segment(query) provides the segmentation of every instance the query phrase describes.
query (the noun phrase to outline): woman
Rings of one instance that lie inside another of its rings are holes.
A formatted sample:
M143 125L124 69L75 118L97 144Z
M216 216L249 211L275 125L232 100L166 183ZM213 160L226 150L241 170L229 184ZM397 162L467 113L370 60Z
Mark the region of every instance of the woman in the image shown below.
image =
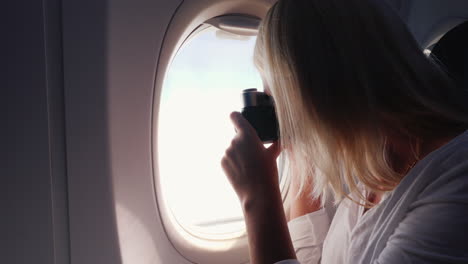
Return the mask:
M237 112L230 114L237 133L221 162L224 170L241 202L246 222L252 263L297 263L296 257L303 263L468 263L468 237L463 229L468 225L468 131L467 91L455 88L451 80L437 67L426 58L404 24L394 12L380 0L280 0L269 11L260 28L255 53L255 61L264 79L265 89L275 100L280 129L280 141L265 149L248 122ZM276 160L281 150L290 163L293 186L297 194L286 217L278 184ZM331 223L322 205L331 195L339 206ZM290 236L286 220L289 219Z

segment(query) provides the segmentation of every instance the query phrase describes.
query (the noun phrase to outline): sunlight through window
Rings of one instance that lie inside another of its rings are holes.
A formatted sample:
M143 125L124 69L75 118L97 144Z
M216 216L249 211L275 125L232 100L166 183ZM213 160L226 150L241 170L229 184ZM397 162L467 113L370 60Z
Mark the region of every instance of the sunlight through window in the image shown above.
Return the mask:
M241 111L241 93L243 89L255 87L262 90L261 78L253 64L253 51L256 37L239 36L220 31L213 27L209 27L198 32L179 50L168 70L163 87L159 114L158 137L158 148L161 189L169 207L177 220L183 227L190 231L196 230L198 234L202 233L219 235L230 234L244 230L245 226L239 202L220 166L220 162L225 150L235 134L234 129L229 119L229 114L233 111Z

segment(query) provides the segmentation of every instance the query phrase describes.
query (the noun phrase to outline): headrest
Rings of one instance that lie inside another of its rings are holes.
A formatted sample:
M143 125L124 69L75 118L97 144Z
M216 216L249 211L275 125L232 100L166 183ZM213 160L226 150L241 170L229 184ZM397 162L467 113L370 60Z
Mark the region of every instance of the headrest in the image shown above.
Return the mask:
M467 21L455 27L442 37L432 50L431 55L436 61L438 61L447 72L455 81L457 85L465 89L468 89L468 21Z

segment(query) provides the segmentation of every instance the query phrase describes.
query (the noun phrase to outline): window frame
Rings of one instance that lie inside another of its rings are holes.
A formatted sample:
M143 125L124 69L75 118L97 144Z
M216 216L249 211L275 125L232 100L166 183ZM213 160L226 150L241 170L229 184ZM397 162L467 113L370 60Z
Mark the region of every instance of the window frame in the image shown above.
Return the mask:
M152 137L153 147L154 181L156 196L156 200L159 210L160 217L167 236L177 251L189 260L196 262L206 262L207 255L212 262L218 259L222 262L227 263L244 263L248 261L248 243L245 229L237 232L229 238L212 235L203 234L202 232L194 232L194 230L189 230L177 221L168 205L168 202L162 194L159 178L158 163L158 132L157 134L159 108L164 80L175 57L182 48L199 33L214 25L209 25L204 22L222 16L214 16L209 19L206 19L197 24L192 26L192 30L185 29L186 33L178 36L179 38L178 44L169 49L171 55L165 60L169 63L162 69L157 69L157 75L165 77L156 84L156 93L154 98L153 114L154 112ZM246 17L243 15L235 13L225 15L232 17L233 16ZM286 179L281 179L281 186L285 186ZM263 6L265 12L269 6ZM259 19L257 15L255 18ZM251 17L251 15L245 15Z
M246 236L246 232L245 227L241 230L216 234L204 232L204 228L198 228L185 225L178 220L176 215L170 210L172 214L176 224L182 229L190 235L200 239L218 240L220 241L233 239L237 239ZM204 23L194 29L184 41L178 47L175 53L168 66L169 70L175 59L181 50L199 35L203 33L208 30L216 29L216 27L210 24ZM278 168L280 180L280 188L282 195L283 202L285 202L289 188L289 179L286 174L282 173L284 165L283 159L280 157L278 160ZM167 77L168 69L166 73L165 80ZM167 207L171 207L170 206L168 201ZM161 178L165 176L160 175ZM162 88L164 89L164 83ZM243 216L242 219L243 222Z

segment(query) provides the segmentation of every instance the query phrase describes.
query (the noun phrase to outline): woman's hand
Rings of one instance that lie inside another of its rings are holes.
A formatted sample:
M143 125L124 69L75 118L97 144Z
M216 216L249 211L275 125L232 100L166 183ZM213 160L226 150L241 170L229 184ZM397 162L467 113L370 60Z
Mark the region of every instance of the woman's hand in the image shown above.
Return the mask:
M236 129L237 133L227 150L222 160L221 164L224 171L242 203L255 200L262 197L269 197L265 194L277 193L278 183L278 173L276 160L281 150L278 142L274 142L269 148L265 148L258 136L255 130L245 118L238 112L232 112L230 117Z
M268 149L264 147L255 130L239 112L233 112L230 116L236 129L237 133L222 160L222 166L227 176L238 196L242 204L250 248L250 263L254 264L261 263L274 263L281 260L296 258L287 226L279 185L278 174L276 160L280 152L280 148L278 142L273 143Z

